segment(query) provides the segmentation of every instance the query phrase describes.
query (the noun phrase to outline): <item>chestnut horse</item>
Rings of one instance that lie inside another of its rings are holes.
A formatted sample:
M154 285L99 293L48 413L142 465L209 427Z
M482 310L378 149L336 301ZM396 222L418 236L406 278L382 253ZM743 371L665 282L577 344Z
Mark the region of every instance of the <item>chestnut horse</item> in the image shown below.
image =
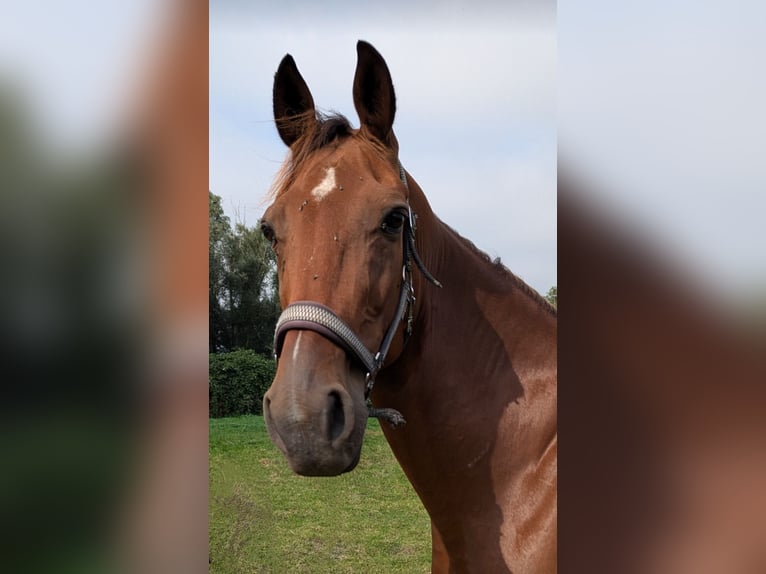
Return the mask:
M343 116L317 114L310 91L289 54L284 57L275 76L273 102L278 134L291 151L275 185L273 204L265 211L261 226L276 252L283 314L277 326L275 349L280 359L274 381L263 402L268 432L295 472L304 475L335 475L352 470L358 463L367 416L381 416L386 438L432 520L433 572L551 572L556 570L557 366L555 309L499 263L494 263L434 215L419 185L401 167L394 133L395 97L390 73L381 55L370 45L360 40L353 88L354 104L362 126L354 130ZM367 395L376 409L365 405Z

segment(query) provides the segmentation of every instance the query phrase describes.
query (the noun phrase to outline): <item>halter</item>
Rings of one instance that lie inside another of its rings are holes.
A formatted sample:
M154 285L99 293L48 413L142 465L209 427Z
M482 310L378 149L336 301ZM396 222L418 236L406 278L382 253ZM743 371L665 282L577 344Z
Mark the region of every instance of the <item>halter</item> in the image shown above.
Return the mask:
M275 358L279 358L287 331L296 329L313 331L323 336L345 350L365 370L365 400L368 400L378 373L384 365L385 359L399 325L407 315L405 331L405 344L412 333L415 296L412 269L413 260L426 279L438 287L442 287L441 283L428 272L418 255L415 244L416 216L407 201L407 215L404 224L402 279L397 309L376 354L371 353L353 330L329 308L319 303L311 301L295 301L284 309L277 322L274 339ZM388 408L376 409L369 405L369 416L387 420L395 428L407 422L398 411ZM409 189L403 167L399 164L399 176L406 189Z

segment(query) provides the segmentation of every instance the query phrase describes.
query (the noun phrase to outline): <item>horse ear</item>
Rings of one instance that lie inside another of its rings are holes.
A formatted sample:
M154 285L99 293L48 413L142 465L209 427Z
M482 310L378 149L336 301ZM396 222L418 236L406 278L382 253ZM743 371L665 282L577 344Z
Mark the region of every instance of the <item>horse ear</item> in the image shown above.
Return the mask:
M382 142L394 147L396 142L392 135L392 128L396 109L394 88L389 70L383 58L377 50L367 42L360 40L357 44L357 52L358 58L353 87L354 104L360 119L362 129Z
M316 121L313 97L305 81L299 72L292 55L287 54L282 60L275 75L273 91L273 106L274 116L279 134L284 143L289 147L305 132L312 122Z

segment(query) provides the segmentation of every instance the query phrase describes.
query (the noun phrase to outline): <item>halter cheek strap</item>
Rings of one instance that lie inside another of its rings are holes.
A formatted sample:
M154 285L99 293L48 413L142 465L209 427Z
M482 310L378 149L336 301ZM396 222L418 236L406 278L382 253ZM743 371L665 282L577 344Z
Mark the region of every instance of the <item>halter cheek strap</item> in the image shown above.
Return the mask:
M284 309L277 322L274 340L275 357L280 357L286 333L290 330L296 329L313 331L325 337L346 351L366 372L365 399L368 399L378 373L382 367L398 327L407 314L407 324L405 330L405 343L411 334L413 319L413 306L415 298L411 264L413 260L426 279L438 287L442 286L427 270L420 259L415 246L415 217L408 203L408 216L404 224L402 281L397 309L380 345L378 352L373 355L352 329L327 306L311 301L298 301L290 304ZM369 416L385 419L395 428L407 422L397 410L387 408L377 409L369 406ZM401 164L399 164L400 179L407 188L406 176Z

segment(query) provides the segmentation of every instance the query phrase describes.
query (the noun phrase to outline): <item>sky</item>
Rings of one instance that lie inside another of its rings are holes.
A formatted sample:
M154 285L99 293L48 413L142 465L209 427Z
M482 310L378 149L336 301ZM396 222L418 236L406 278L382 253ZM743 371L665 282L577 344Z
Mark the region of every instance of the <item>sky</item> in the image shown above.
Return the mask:
M309 3L295 0L281 3L212 2L210 12L210 190L223 198L224 211L233 219L254 226L266 207L265 195L287 151L273 126L271 93L274 73L284 54L291 53L308 84L318 109L343 113L358 127L351 91L356 62L356 41L363 38L373 44L388 62L398 99L394 129L400 144L400 161L423 189L438 216L492 257L499 257L515 273L543 295L556 281L556 42L554 4L518 4L501 9L456 2L389 2L371 6L348 2Z
M558 3L558 119L559 161L572 164L594 184L589 191L590 203L638 237L709 294L735 304L766 289L766 162L764 156L766 137L766 75L764 71L766 4L752 0L725 2L664 2L656 0L634 3L587 0Z
M29 0L8 5L0 22L0 88L14 90L23 101L28 118L52 150L60 152L73 151L85 154L91 153L117 130L125 126L127 111L134 102L146 66L145 59L151 54L159 30L168 24L171 0L117 0L102 3L89 0L69 0L62 2L47 0Z
M370 40L387 59L399 99L395 129L401 145L401 161L425 191L439 216L542 293L556 283L556 155L603 185L592 186L593 204L609 209L609 216L642 229L642 235L681 263L695 268L702 281L737 295L751 286L766 284L766 257L763 216L766 211L766 162L762 161L766 132L766 75L762 74L766 37L762 32L766 4L757 1L670 3L654 0L631 4L592 0L578 2L398 1L367 3L336 0L332 2L212 0L210 10L210 189L222 196L228 214L253 226L264 209L264 195L286 152L273 125L270 100L274 70L285 53L293 54L320 108L338 110L357 123L351 97L357 39ZM19 2L0 22L0 83L18 91L42 134L59 149L97 148L105 133L119 126L121 109L150 50L144 41L163 25L157 9L170 1L116 0L104 6L83 0L62 4L45 0Z

